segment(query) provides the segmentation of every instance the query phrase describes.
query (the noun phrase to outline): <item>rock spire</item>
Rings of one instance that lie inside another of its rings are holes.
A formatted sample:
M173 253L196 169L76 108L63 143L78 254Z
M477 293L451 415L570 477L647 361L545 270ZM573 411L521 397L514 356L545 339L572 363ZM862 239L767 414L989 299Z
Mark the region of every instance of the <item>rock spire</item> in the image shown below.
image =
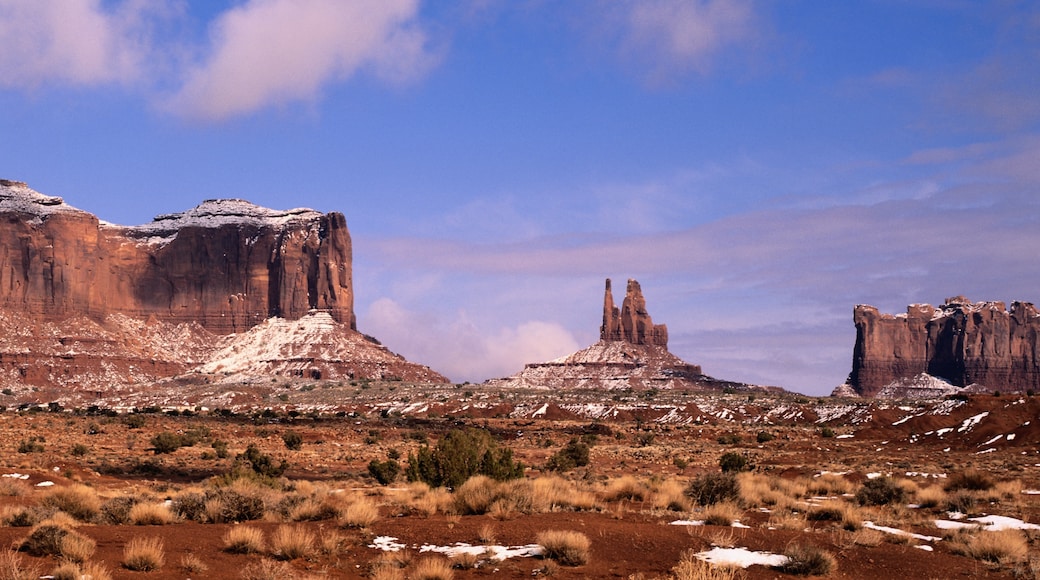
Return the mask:
M651 345L667 347L668 337L667 326L663 324L655 325L647 311L645 299L638 281L630 278L627 283L626 294L620 309L614 304L610 278L606 279L603 314L600 339L604 341L620 341L638 345Z

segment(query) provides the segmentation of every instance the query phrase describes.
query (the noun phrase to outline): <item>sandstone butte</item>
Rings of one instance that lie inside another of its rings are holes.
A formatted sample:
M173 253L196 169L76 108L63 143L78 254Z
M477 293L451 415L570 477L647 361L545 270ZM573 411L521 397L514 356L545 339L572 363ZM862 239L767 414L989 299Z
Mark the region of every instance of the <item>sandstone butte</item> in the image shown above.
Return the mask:
M667 350L668 334L666 325L654 323L648 312L640 284L635 280L628 280L625 297L620 310L614 303L610 279L606 279L600 340L589 347L553 361L527 364L521 372L510 377L490 380L486 385L494 387L524 389L686 389L706 391L737 390L741 391L758 390L781 391L777 388L754 386L736 382L720 380L703 374L700 366L687 363Z
M141 383L193 371L230 375L254 373L282 374L320 378L399 378L412 381L448 382L443 376L388 351L376 341L357 332L353 301L351 237L342 213L323 214L309 209L271 210L237 199L208 200L187 212L157 216L151 223L132 227L114 225L64 203L61 198L42 195L21 182L0 180L0 383L5 387L61 387L99 390Z
M924 303L909 305L905 314L882 314L874 306L858 305L854 310L856 337L852 367L847 383L836 390L834 394L889 397L912 396L916 397L977 391L1023 392L1040 389L1040 314L1032 303L1013 301L1009 311L1001 301L972 302L962 296L949 298L938 308Z

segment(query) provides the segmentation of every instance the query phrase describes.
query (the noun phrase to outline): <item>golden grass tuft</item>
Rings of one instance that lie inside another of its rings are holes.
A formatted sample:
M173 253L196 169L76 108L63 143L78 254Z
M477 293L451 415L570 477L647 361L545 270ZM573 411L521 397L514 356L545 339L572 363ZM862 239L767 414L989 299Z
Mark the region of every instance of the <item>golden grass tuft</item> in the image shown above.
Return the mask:
M808 522L804 513L796 513L786 510L772 512L768 522L768 527L783 530L805 530L808 526Z
M16 479L6 478L0 478L0 496L16 497L24 495L32 491L32 487L24 481Z
M868 528L862 528L850 534L852 543L857 546L870 547L876 547L885 541L886 534L880 531Z
M465 570L475 569L480 559L478 555L470 552L460 552L450 558L451 565L453 568Z
M39 566L33 563L26 563L18 553L5 549L0 551L0 580L37 580L41 574Z
M481 474L470 478L455 490L454 496L456 508L460 514L469 515L479 515L487 513L498 496L498 482Z
M52 570L50 577L54 580L80 580L82 573L79 566L75 563L71 562L65 562L60 564Z
M730 566L716 566L696 558L692 551L687 551L682 556L678 564L672 570L672 577L676 580L735 580L738 576L739 568Z
M785 550L784 555L789 559L778 568L785 573L796 575L823 576L828 574L836 568L836 559L828 552L816 546L803 544L792 544Z
M450 563L441 558L435 558L430 557L419 560L411 570L408 575L409 580L452 580L454 577L454 571Z
M579 566L588 562L591 543L586 535L579 532L567 530L546 530L536 535L536 542L542 549L544 557L555 561L562 565L569 566Z
M338 554L345 549L347 542L347 538L336 531L321 529L318 538L318 549L321 554L328 556L333 556Z
M190 574L200 574L208 571L208 566L195 554L188 553L181 556L180 566L183 571Z
M633 476L626 475L619 478L609 481L603 493L604 500L609 501L619 501L623 500L636 501L643 501L650 495L649 488Z
M313 533L301 526L281 525L272 533L270 541L270 552L273 557L283 560L290 560L309 557L313 555L315 550L315 537Z
M174 522L176 518L167 505L154 503L139 503L134 505L130 508L128 518L130 523L137 525L165 525Z
M702 514L705 525L716 526L731 526L733 522L738 520L743 516L743 511L735 502L720 502L705 508Z
M83 484L76 484L71 486L51 488L40 501L41 505L62 511L81 521L90 521L100 513L101 501L94 489Z
M65 559L77 563L82 563L89 559L94 553L96 548L96 542L92 539L84 535L74 532L70 532L61 539L60 556Z
M675 479L667 479L657 484L653 489L652 501L654 508L681 512L690 509L690 503L684 494L685 486Z
M236 525L228 529L223 536L224 551L241 554L257 553L263 551L265 544L263 532L258 528L242 525Z
M947 502L947 493L940 485L932 485L916 491L915 500L921 509L932 509L941 507Z
M497 541L497 534L494 526L490 524L484 524L478 531L478 540L483 545L494 545Z
M990 532L986 531L973 534L959 534L951 544L951 550L957 553L971 557L975 559L998 563L1004 565L1022 562L1028 558L1029 552L1029 545L1024 535L1018 530L1010 529Z
M163 541L157 537L134 537L124 548L122 565L129 570L138 571L151 571L159 569L164 565L165 554Z
M295 570L285 562L278 562L267 559L262 560L248 564L242 569L241 576L242 580L295 580L298 576Z
M839 496L852 492L853 484L841 475L835 474L823 474L818 477L812 478L806 485L805 493L811 496Z
M338 522L341 527L348 528L359 528L363 529L367 528L377 521L380 516L378 506L371 500L365 497L358 497L343 508L342 509Z

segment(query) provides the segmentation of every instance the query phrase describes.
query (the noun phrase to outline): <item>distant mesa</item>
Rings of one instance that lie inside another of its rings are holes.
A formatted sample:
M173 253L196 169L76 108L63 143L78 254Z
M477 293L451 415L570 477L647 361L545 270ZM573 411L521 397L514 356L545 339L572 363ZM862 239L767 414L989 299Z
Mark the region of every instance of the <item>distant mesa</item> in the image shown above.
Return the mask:
M603 306L603 315L599 341L587 348L553 361L527 364L521 372L510 377L488 381L488 386L524 389L636 389L753 390L780 390L770 387L758 387L736 382L719 380L703 374L700 366L687 363L667 350L668 332L665 324L654 324L648 312L640 284L635 280L628 280L625 297L619 310L615 305L612 293L611 280L607 278Z
M204 370L230 376L256 371L314 378L358 377L447 382L444 377L423 366L410 363L357 332L352 275L352 243L343 213L324 214L308 209L272 210L238 199L208 200L186 212L158 216L152 223L131 227L114 225L64 203L61 197L44 196L18 181L0 180L0 385L91 389L116 388ZM264 348L257 346L257 336L263 336Z
M853 313L857 336L854 349L852 369L847 382L836 390L834 394L885 397L920 397L977 391L1023 392L1040 389L1040 314L1033 303L1014 301L1008 311L1002 301L973 302L962 296L948 298L939 308L925 303L909 305L905 314L882 314L873 306L857 305Z

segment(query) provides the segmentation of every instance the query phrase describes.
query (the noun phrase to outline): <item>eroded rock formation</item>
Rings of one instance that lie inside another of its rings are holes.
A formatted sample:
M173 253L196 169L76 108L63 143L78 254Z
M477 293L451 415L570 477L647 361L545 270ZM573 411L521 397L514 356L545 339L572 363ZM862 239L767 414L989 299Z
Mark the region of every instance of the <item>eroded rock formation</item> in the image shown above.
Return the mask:
M325 345L339 345L339 350L326 348L321 356L294 354L298 359L291 371L297 374L347 376L371 372L381 377L446 379L424 367L411 364L357 333L353 302L351 238L343 214L300 209L279 212L236 199L209 200L186 212L159 216L150 224L131 227L112 225L64 203L61 198L41 195L22 182L0 181L0 383L94 387L105 384L130 384L185 372L209 361L219 346L271 319L300 320L320 312L335 326L318 341ZM369 359L361 366L347 359L362 352ZM268 360L272 369L281 368L275 360Z
M638 282L633 279L628 279L625 297L620 311L614 304L610 278L606 282L603 317L600 339L604 341L621 341L638 345L654 345L667 348L668 339L667 326L663 324L655 325L646 309L646 302Z
M589 347L553 361L527 364L521 372L511 377L488 381L489 386L524 389L657 389L734 390L767 389L739 383L719 380L703 374L700 366L687 363L667 350L668 333L665 324L654 324L648 312L639 282L628 280L625 298L620 309L616 307L612 297L611 280L607 279L599 341Z
M889 385L925 374L942 379L956 387L975 386L989 390L1016 391L1034 390L1040 387L1040 348L1037 338L1040 327L1040 314L1032 303L1014 301L1009 311L1001 301L972 302L962 296L949 298L939 307L923 304L910 305L905 314L882 314L873 306L859 305L854 308L854 321L857 332L852 369L848 382L853 391L864 396L873 396Z

